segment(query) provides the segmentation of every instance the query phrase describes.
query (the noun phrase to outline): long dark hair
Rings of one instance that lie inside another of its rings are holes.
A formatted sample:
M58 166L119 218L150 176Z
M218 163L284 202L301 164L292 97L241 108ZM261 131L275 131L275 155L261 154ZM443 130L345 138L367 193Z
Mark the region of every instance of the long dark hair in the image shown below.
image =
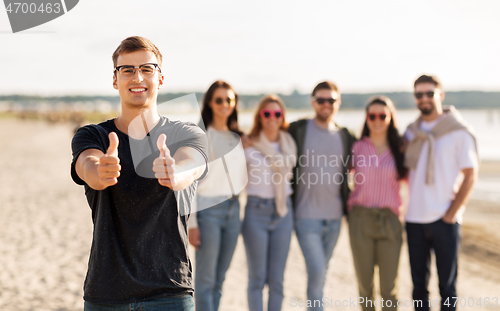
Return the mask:
M243 134L240 130L238 124L238 94L234 90L231 85L226 82L218 80L211 85L205 94L203 98L203 103L201 115L204 124L206 129L210 126L213 120L213 112L209 104L213 97L214 92L219 88L222 88L233 91L235 95L235 105L234 109L232 113L228 118L227 123L229 130L241 136Z
M404 165L404 141L398 132L395 111L395 107L391 100L387 97L383 96L378 96L371 98L366 107L366 113L368 113L369 107L374 104L380 104L386 106L389 110L391 114L391 120L388 129L387 133L387 137L390 149L393 156L398 174L398 179L402 179L406 177L408 170ZM367 120L365 120L362 133L361 138L370 136L370 131L367 125Z

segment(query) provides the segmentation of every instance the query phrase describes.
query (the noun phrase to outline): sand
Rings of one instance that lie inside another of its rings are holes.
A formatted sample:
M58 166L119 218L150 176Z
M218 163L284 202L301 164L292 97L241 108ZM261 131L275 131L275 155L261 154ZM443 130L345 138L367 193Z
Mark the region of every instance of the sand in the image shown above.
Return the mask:
M71 155L70 143L72 136L72 126L68 124L48 124L43 122L6 119L0 121L0 161L1 165L0 190L0 311L35 310L83 310L83 287L92 236L92 226L90 210L85 199L83 187L73 184L69 174ZM500 205L474 199L468 206L463 227L463 244L459 267L458 291L463 305L482 298L500 297L500 234L498 230L500 223ZM356 283L345 222L328 273L324 296L341 301L357 298ZM240 236L232 264L227 274L220 311L247 310L246 299L247 267L243 242ZM306 300L306 288L307 276L304 261L297 241L294 235L286 269L283 310L306 310L295 306L290 301ZM411 299L411 279L406 245L403 245L400 268L400 300ZM480 176L500 176L500 164L495 162L487 162ZM430 287L432 300L438 298L437 277L434 268ZM340 308L325 308L325 310L359 310L359 308ZM479 310L487 308L474 306L460 309ZM407 311L412 308L400 308Z

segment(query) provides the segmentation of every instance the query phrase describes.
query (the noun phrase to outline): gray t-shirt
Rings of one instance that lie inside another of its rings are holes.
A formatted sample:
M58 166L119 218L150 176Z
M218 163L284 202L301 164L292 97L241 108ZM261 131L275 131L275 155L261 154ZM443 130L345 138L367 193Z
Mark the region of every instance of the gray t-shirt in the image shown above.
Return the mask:
M343 215L342 200L340 190L344 176L342 161L346 161L343 157L344 152L340 133L338 128L326 129L319 127L312 118L307 122L305 142L303 154L299 156L299 163L303 166L297 179L297 195L296 218L321 219L333 220L334 219L341 219Z

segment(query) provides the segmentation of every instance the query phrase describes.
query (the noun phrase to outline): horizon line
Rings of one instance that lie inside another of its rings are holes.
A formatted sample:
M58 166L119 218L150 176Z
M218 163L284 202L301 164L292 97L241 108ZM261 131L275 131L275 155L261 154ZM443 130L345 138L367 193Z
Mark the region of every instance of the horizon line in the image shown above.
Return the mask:
M30 94L16 93L18 94L1 94L0 92L0 97L21 96L32 97L40 97L45 98L56 97L119 97L118 93L115 95L93 94L72 94L52 95ZM286 96L290 96L294 94L305 95L310 95L309 91L308 93L303 93L297 90L292 90L294 91L286 93L280 92L261 92L247 93L239 92L238 95L241 96L261 96L271 94L277 94ZM408 93L412 94L412 91L371 91L369 92L340 92L341 95L367 95L376 94L399 93ZM469 90L444 90L445 93L473 92L492 93L500 93L500 89L498 90L491 90L487 91L483 90L471 89ZM207 91L180 91L159 92L158 95L175 94L184 93L182 94L203 93Z

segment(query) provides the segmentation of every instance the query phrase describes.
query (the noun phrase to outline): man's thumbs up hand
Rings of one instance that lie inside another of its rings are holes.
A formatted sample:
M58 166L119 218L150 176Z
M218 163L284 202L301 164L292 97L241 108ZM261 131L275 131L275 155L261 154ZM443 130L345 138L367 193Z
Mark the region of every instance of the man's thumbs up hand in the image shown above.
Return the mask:
M161 134L158 138L157 142L157 146L160 152L159 157L154 160L153 165L153 170L158 181L161 185L169 188L174 190L177 181L174 174L176 170L175 159L171 156L170 151L166 145L166 141L167 137L165 134Z
M98 170L99 180L102 185L106 187L114 185L117 183L117 179L120 175L121 166L119 165L120 161L118 155L118 150L119 140L117 134L112 131L109 135L109 139L110 143L106 153L99 159L99 163Z
M166 157L167 155L170 156L170 151L166 145L166 141L167 137L166 134L162 134L158 137L157 144L157 148L159 149L160 153L160 157Z
M118 148L119 140L117 134L113 132L112 131L109 135L109 138L110 144L107 150L106 155L119 157L118 156Z

